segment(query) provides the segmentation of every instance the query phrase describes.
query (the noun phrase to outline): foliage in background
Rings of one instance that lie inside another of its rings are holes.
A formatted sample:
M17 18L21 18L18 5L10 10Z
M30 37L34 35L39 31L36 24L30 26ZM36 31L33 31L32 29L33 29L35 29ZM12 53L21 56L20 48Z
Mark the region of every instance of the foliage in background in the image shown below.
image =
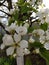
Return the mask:
M0 57L0 65L15 65L16 64L16 60L14 58L6 57Z

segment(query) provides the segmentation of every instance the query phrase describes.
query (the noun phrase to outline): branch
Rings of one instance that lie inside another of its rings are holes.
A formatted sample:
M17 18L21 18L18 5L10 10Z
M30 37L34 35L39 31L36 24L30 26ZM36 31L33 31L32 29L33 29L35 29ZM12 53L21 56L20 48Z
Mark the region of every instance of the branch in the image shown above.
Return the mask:
M11 15L10 14L5 12L5 11L0 10L2 12L6 14L11 17L13 16Z
M30 27L31 27L33 23L38 21L39 17L38 19L38 16L34 17L36 18L30 17L30 21L29 19L30 23ZM33 20L33 21L32 22L32 20Z
M12 4L12 0L6 0L8 4L8 8L10 12L10 9L13 9Z
M10 34L7 30L6 31L4 26L0 21L0 26L3 28L6 33L10 35Z
M9 17L1 16L0 17L1 18L7 18Z
M5 0L1 3L0 1L0 6L4 5L2 4L7 0Z
M2 6L6 7L8 10L8 6L7 6L3 4Z

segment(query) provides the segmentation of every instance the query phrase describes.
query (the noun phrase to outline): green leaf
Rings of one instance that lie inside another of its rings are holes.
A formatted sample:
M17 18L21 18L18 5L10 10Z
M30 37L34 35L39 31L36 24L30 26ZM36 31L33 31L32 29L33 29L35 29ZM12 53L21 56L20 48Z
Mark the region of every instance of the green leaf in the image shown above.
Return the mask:
M15 10L13 14L13 18L16 20L19 20L18 16L19 18L19 11Z
M49 51L48 51L44 48L40 48L40 54L46 61L47 65L49 65Z
M44 24L41 24L40 28L44 30L45 32L47 30L48 26L49 25L45 22Z
M29 46L30 48L34 47L32 48L42 48L43 46L44 45L39 42L33 42L35 43L30 43Z
M29 27L28 29L28 33L30 33L34 30L33 27Z
M25 4L21 5L21 13L27 13L28 11L32 11L32 6L29 5L29 3L23 3Z
M24 2L24 0L18 0L18 3L19 1L22 5Z
M15 22L16 21L12 18L10 18L8 22L8 25L12 25L10 24Z

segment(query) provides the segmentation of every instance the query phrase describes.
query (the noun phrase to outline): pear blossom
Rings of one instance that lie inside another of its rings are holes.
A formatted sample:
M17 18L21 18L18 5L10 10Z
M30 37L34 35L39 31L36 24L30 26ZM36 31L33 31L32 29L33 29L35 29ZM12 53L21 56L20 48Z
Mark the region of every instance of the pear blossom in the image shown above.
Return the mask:
M27 28L24 26L19 26L16 30L17 33L21 35L23 35L27 34Z
M44 49L45 47L48 51L49 49L49 42L46 42L44 45Z
M28 47L28 42L26 40L22 40L21 42L20 40L19 46L21 47L17 47L17 55L20 56L20 55L24 55L24 51L26 51L24 49ZM16 48L15 46L11 46L13 47L10 47L7 49L6 50L7 55L12 55L14 52L15 47Z
M7 56L8 55L12 55L13 54L16 47L15 44L17 44L19 45L21 49L19 49L25 51L23 49L28 47L28 42L25 40L21 40L21 35L15 33L13 37L13 39L11 35L5 34L3 38L3 44L1 45L1 49L5 48L5 46L10 46L10 47L6 49ZM18 43L19 43L20 44L18 44ZM23 53L22 52L22 54L23 54Z
M32 33L35 35L39 35L38 36L44 35L44 30L40 29L36 29L35 31L34 29Z
M47 8L44 8L40 9L37 13L37 15L41 21L40 24L42 23L43 24L44 23L46 18L49 18L47 17L49 14L49 9Z

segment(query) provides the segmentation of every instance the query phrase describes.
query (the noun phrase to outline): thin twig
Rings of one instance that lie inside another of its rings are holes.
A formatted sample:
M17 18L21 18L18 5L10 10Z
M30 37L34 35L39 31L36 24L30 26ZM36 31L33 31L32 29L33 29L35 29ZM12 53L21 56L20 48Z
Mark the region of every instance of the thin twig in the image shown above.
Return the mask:
M4 26L0 21L0 26L3 28L6 33L10 35L10 34L7 30L6 31Z
M1 3L0 1L0 6L4 5L2 4L7 0L5 0Z
M0 17L1 18L7 18L9 17L1 16Z
M2 12L6 14L11 17L13 16L11 15L10 14L5 12L5 11L0 10Z

